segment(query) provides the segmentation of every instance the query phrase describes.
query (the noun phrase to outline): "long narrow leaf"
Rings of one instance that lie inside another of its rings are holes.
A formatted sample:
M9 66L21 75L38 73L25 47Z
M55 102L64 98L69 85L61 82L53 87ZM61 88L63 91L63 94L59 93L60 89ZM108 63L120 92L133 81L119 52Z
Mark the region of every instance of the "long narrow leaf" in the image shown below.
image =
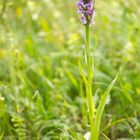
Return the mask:
M2 140L4 135L3 133L1 134L0 135L0 140Z
M101 119L103 113L103 109L104 110L107 98L112 88L113 87L118 76L118 74L115 78L110 84L104 94L97 109L96 115L95 118L95 127L97 132L95 136L95 140L98 140L99 134L100 130L99 132L100 127Z
M82 77L86 85L88 84L87 78L86 77L83 71L82 66L80 60L78 62L79 69Z

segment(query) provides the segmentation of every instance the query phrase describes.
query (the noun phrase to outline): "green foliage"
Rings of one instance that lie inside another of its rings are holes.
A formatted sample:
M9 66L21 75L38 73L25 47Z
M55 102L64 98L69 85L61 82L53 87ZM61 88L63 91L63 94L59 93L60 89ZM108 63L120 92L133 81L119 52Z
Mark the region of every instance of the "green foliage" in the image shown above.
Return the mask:
M95 123L94 121L95 127L96 130L95 131L95 136L93 137L96 137L94 138L98 140L100 131L101 118L105 107L106 102L110 92L116 81L117 77L116 75L116 77L111 83L108 87L104 94L103 93L103 97L101 99L99 106L98 106L95 118Z
M0 95L0 118L4 116L6 112L6 107L4 102L4 98Z
M26 130L25 126L24 119L19 116L13 115L11 120L13 124L13 126L15 130L18 140L26 140L27 139L26 134Z
M78 135L81 139L89 130L85 96L85 87L80 73L88 74L84 69L80 72L77 63L83 53L84 43L83 39L84 34L84 30L78 21L76 11L75 0L20 0L1 0L0 3L0 139L5 140L16 140L22 137L26 139L59 140L77 139ZM94 62L95 66L94 70L93 93L94 93L93 100L99 105L104 92L115 75L119 72L119 76L113 89L107 99L107 104L103 113L100 130L103 134L112 140L121 139L139 139L140 137L140 81L140 39L139 41L140 31L139 21L140 13L139 8L140 2L137 0L119 0L117 1L107 0L96 1L96 10L95 25L91 32L90 40L91 52L94 52ZM106 139L100 132L100 140ZM81 61L82 67L86 65Z

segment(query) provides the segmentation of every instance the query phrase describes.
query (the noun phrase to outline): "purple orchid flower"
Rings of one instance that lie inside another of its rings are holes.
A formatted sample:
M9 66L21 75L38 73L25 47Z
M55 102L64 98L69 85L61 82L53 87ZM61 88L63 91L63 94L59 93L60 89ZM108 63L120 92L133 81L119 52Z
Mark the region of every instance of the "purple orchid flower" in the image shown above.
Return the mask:
M93 0L78 0L77 4L78 12L80 19L82 23L82 24L87 25L87 24L91 26L92 25L94 24L94 16L95 12L94 9Z

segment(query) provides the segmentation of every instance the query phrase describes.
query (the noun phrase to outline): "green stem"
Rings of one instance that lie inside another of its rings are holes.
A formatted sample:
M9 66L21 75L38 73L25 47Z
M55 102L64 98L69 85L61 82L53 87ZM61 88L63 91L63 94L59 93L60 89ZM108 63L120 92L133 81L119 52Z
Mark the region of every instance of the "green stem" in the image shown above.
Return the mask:
M89 40L90 36L88 35L90 35L89 30L89 25L86 25L86 50L85 48L86 53L87 71L88 75L87 73L87 78L88 84L86 86L86 94L87 98L89 113L90 128L91 136L91 140L94 140L94 129L95 131L94 126L94 119L93 121L94 117L94 112L95 108L93 103L92 94L92 64L90 52Z

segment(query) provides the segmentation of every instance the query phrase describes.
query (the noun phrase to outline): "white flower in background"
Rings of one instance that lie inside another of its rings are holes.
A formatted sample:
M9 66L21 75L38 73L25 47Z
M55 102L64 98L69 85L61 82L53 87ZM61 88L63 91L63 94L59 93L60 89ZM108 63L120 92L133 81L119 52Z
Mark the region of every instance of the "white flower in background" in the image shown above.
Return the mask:
M87 132L84 136L84 137L86 140L90 140L90 132Z

